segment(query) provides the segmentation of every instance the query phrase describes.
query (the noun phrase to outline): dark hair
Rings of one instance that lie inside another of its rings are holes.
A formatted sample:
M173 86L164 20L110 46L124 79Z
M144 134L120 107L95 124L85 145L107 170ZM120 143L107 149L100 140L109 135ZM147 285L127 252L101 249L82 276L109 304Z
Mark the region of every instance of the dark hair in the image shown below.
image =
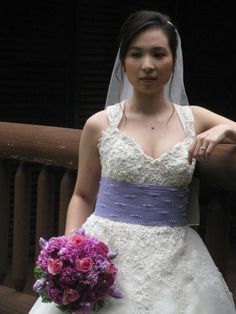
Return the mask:
M170 22L170 18L168 16L158 12L144 10L140 10L130 15L126 21L121 28L120 33L120 55L119 55L121 63L124 65L124 60L126 56L128 48L131 42L135 37L148 28L155 27L162 30L168 38L169 45L174 61L176 58L176 54L177 46L178 42L176 29L174 25Z

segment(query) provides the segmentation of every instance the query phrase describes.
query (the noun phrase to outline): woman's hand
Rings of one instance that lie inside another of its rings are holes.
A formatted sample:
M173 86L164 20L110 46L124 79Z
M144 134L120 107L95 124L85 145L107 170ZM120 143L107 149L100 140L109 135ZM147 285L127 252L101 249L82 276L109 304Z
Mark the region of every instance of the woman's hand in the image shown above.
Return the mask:
M221 142L226 138L229 131L230 131L230 127L228 125L224 124L220 124L202 133L198 134L192 144L189 148L188 155L188 161L190 165L192 163L192 159L195 159L199 161L208 160L210 155L215 147L215 146Z

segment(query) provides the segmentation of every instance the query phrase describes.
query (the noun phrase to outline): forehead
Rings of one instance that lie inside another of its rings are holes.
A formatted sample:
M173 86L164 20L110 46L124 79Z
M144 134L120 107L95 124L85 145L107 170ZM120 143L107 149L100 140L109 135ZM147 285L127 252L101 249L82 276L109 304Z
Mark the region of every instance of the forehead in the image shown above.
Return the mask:
M148 46L157 47L164 47L169 49L169 41L167 36L165 32L163 32L163 30L159 28L150 28L146 30L137 35L130 44L130 48L134 46L135 47L140 47L140 48Z

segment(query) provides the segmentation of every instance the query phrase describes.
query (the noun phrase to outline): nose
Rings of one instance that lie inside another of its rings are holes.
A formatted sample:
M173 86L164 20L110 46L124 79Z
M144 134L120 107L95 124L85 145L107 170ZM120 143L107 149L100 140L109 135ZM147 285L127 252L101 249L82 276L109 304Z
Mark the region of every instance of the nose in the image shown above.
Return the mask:
M146 56L143 60L142 66L142 70L145 72L150 72L154 70L154 68L155 68L151 58L148 56Z

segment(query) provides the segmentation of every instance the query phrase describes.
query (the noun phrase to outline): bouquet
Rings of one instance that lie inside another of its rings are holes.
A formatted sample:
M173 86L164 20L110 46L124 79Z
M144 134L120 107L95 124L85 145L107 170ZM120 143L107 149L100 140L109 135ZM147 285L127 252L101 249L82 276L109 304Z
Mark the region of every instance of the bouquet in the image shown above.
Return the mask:
M112 259L116 257L117 253L111 252L105 243L100 241L94 237L87 235L83 229L79 229L69 238L65 236L52 237L47 241L41 238L39 242L41 250L34 269L34 273L36 280L33 287L34 291L41 297L43 302L52 302L56 303L59 309L68 313L86 314L92 311L97 311L102 308L107 297L121 298L122 296L120 292L115 285L117 269Z

